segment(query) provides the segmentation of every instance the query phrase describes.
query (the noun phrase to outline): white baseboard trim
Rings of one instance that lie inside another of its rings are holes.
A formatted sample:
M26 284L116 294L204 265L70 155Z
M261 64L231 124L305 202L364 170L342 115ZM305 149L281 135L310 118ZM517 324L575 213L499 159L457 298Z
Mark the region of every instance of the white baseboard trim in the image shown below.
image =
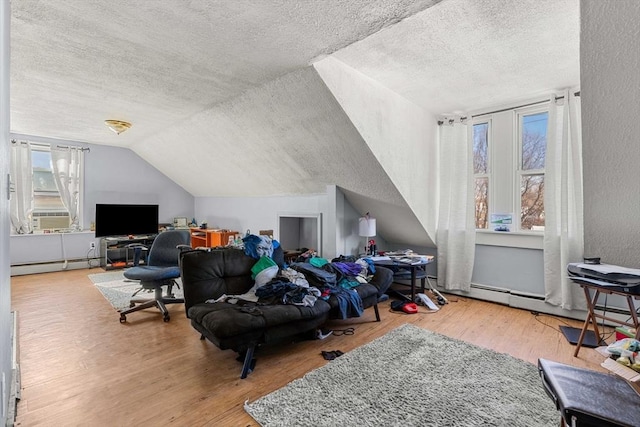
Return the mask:
M584 310L568 310L546 303L543 295L524 292L514 291L508 289L472 283L471 288L469 292L446 290L438 286L436 286L439 291L461 296L493 302L537 313L542 313L550 315L584 321L588 313ZM606 311L608 317L616 320L623 321L629 318L628 310L621 309L616 307L608 307ZM621 325L608 321L603 321L606 326L616 327ZM600 313L604 312L604 307L597 305L595 310ZM435 278L431 278L432 283L438 280ZM598 319L598 324L602 324L602 319Z
M17 312L12 310L11 315L12 323L11 334L12 356L11 367L12 365L11 374L12 378L10 379L7 407L5 422L6 426L14 426L17 410L17 403L20 398L21 384L21 380L19 360L18 326Z
M61 260L57 261L38 263L12 265L10 269L10 275L14 276L52 272L91 268L95 268L100 266L100 258L89 258L87 259L77 259L65 261Z

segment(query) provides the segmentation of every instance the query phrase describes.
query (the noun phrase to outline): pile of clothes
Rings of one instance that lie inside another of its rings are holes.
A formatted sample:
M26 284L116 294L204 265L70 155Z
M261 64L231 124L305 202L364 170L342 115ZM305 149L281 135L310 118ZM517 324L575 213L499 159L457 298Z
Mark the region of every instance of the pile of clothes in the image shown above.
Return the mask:
M273 259L274 249L279 247L279 243L267 236L246 235L243 239L245 253L257 259L256 263L252 268L252 277L255 281L254 286L247 292L241 295L224 295L217 299L209 302L215 302L271 304L290 304L306 306L313 306L319 298L326 300L333 295L337 299L340 313L343 319L362 316L364 310L362 301L355 288L363 283L368 283L376 269L368 258L357 259L352 256L341 256L330 261L316 256L306 257L303 262L294 262L281 268Z

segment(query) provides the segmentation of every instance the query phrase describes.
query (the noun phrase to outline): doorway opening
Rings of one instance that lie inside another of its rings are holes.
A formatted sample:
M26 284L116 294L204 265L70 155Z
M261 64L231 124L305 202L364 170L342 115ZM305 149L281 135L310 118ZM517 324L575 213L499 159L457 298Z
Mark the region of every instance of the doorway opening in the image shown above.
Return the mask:
M321 214L317 214L278 214L278 231L279 241L282 247L285 252L298 252L313 248L320 257L322 253Z

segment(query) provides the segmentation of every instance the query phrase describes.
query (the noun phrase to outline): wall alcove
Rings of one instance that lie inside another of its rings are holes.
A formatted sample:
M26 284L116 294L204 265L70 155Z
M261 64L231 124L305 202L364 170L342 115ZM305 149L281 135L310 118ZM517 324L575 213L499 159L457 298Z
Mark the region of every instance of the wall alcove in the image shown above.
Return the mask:
M278 239L282 247L286 251L295 251L304 248L316 250L318 254L322 254L321 214L299 214L294 213L290 214L278 214Z

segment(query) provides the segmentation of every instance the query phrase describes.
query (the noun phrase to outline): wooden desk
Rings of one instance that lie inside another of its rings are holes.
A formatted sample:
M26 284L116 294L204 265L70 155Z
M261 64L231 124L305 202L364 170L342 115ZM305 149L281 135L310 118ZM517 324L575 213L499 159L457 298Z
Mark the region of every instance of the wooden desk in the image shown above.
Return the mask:
M634 302L634 299L640 300L640 285L636 284L640 282L640 277L630 277L626 275L605 275L582 268L575 264L570 264L568 268L570 279L574 282L580 285L584 292L587 304L588 312L573 357L577 357L583 341L590 324L592 325L598 343L602 338L597 323L597 319L601 319L618 324L632 327L636 329L635 339L640 339L640 325ZM610 295L619 295L625 299L629 307L631 322L617 319L610 317L605 314L595 313L596 305L601 294ZM615 281L618 285L611 283Z
M210 229L190 228L191 238L191 244L192 248L203 247L211 248L212 247L227 246L229 242L229 237L240 233L236 231L215 229Z

